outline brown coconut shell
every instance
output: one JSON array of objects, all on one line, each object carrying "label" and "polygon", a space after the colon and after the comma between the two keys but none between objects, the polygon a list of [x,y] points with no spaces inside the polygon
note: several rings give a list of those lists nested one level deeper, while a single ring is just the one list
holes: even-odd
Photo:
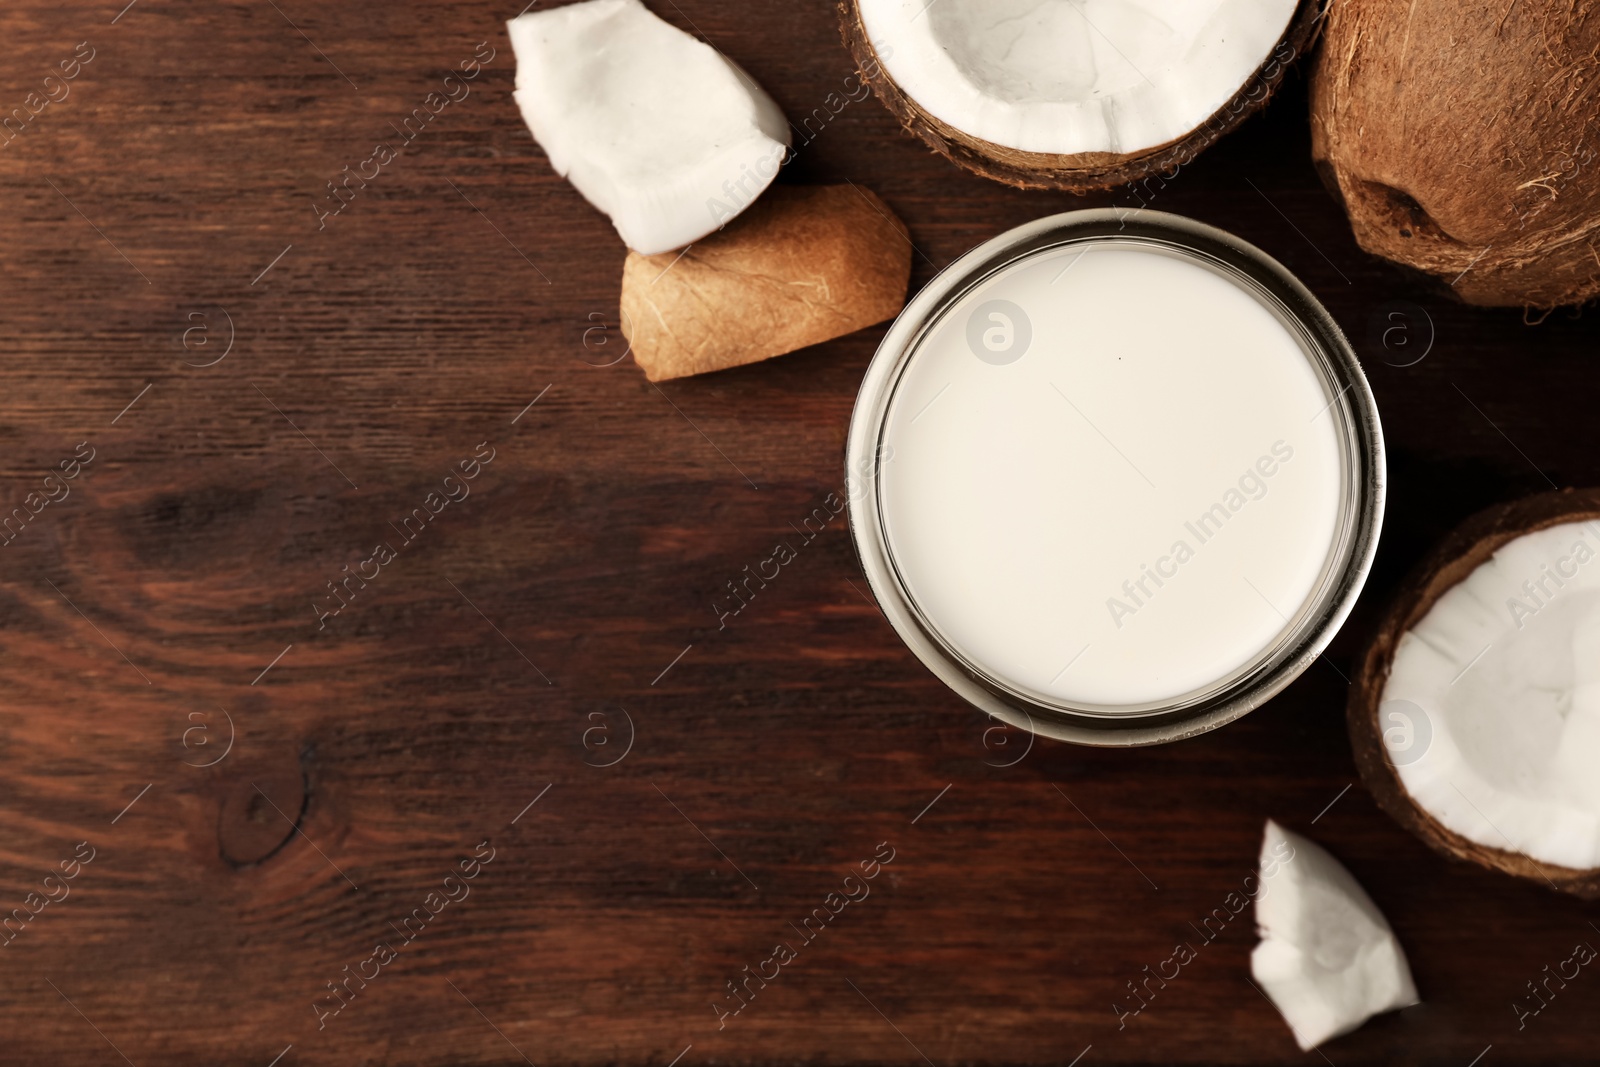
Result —
[{"label": "brown coconut shell", "polygon": [[1326,0],[1303,0],[1278,46],[1231,99],[1194,130],[1179,139],[1135,153],[1046,154],[1020,151],[972,136],[931,116],[901,90],[880,62],[862,24],[855,0],[837,0],[842,36],[861,77],[903,125],[935,151],[963,167],[984,176],[1016,187],[1057,189],[1081,194],[1136,183],[1155,174],[1174,172],[1262,107],[1278,88],[1294,60],[1310,51],[1320,31]]},{"label": "brown coconut shell", "polygon": [[1556,888],[1586,899],[1600,899],[1600,869],[1576,869],[1536,862],[1522,853],[1484,846],[1467,839],[1442,825],[1407,793],[1383,745],[1379,710],[1400,638],[1426,615],[1443,593],[1460,583],[1504,545],[1526,534],[1565,523],[1600,519],[1600,489],[1567,490],[1536,495],[1479,512],[1449,534],[1413,571],[1369,644],[1349,694],[1347,724],[1360,777],[1381,807],[1398,822],[1441,854]]},{"label": "brown coconut shell", "polygon": [[1564,0],[1342,0],[1330,10],[1312,77],[1313,155],[1326,185],[1342,200],[1359,244],[1368,252],[1433,276],[1471,304],[1547,309],[1600,296],[1600,150],[1593,138],[1600,116],[1600,8]]},{"label": "brown coconut shell", "polygon": [[907,227],[875,193],[852,184],[821,186],[773,185],[749,208],[722,228],[681,251],[645,256],[630,250],[625,263],[621,291],[621,324],[637,363],[651,382],[700,374],[755,362],[839,337],[895,317],[904,306],[911,269],[912,247]]}]

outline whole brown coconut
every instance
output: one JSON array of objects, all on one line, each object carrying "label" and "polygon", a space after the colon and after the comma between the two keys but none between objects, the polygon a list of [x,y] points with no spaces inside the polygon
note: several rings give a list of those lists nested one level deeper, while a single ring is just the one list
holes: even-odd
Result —
[{"label": "whole brown coconut", "polygon": [[1380,707],[1400,638],[1426,615],[1442,594],[1462,581],[1508,543],[1524,535],[1553,526],[1600,518],[1600,489],[1568,490],[1535,495],[1478,513],[1449,534],[1412,572],[1368,647],[1349,695],[1347,723],[1357,766],[1363,781],[1378,803],[1395,820],[1441,854],[1554,887],[1586,899],[1600,899],[1600,869],[1576,869],[1537,862],[1521,853],[1480,845],[1443,826],[1406,791],[1383,743]]},{"label": "whole brown coconut", "polygon": [[1292,62],[1312,49],[1322,24],[1325,0],[1302,0],[1279,45],[1230,100],[1186,136],[1136,153],[1047,154],[1022,151],[970,135],[928,114],[895,83],[881,64],[863,27],[856,0],[837,0],[842,36],[861,77],[905,127],[935,151],[974,173],[1017,187],[1058,189],[1080,194],[1136,183],[1159,173],[1176,171],[1263,106],[1278,88]]},{"label": "whole brown coconut", "polygon": [[1600,7],[1576,0],[1340,0],[1330,11],[1312,81],[1313,156],[1327,186],[1343,201],[1358,243],[1367,251],[1441,279],[1469,304],[1547,308],[1586,301],[1600,293],[1600,258],[1594,242],[1600,223],[1600,152],[1595,143],[1600,112]]}]

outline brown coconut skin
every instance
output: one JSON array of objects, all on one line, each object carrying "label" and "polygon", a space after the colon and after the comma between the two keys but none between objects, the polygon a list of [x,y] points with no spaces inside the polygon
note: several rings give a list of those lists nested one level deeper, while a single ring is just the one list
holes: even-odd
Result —
[{"label": "brown coconut skin", "polygon": [[1160,173],[1170,179],[1176,171],[1263,106],[1277,89],[1294,59],[1312,50],[1321,26],[1325,0],[1302,0],[1287,32],[1267,59],[1224,106],[1186,136],[1135,154],[1087,153],[1067,155],[1024,152],[969,135],[931,116],[902,91],[880,63],[864,29],[855,0],[837,0],[842,36],[861,77],[906,129],[938,153],[969,170],[1002,183],[1023,188],[1055,189],[1082,194],[1133,184]]},{"label": "brown coconut skin", "polygon": [[620,319],[636,363],[653,382],[740,366],[817,344],[895,317],[904,306],[911,270],[912,247],[907,227],[875,193],[856,185],[795,186],[776,184],[723,228],[682,251],[645,256],[631,250],[624,265]]},{"label": "brown coconut skin", "polygon": [[1368,646],[1347,705],[1347,723],[1358,770],[1365,785],[1388,814],[1438,852],[1589,899],[1600,899],[1600,869],[1582,870],[1539,863],[1522,854],[1476,844],[1442,825],[1407,794],[1382,742],[1379,709],[1400,638],[1425,616],[1442,594],[1463,580],[1507,543],[1528,533],[1564,523],[1600,519],[1600,489],[1567,490],[1536,495],[1481,511],[1450,533],[1412,572]]},{"label": "brown coconut skin", "polygon": [[1600,260],[1595,241],[1600,222],[1600,63],[1600,11],[1592,4],[1558,0],[1340,0],[1329,13],[1312,77],[1312,152],[1324,181],[1345,206],[1358,244],[1370,253],[1432,275],[1469,304],[1545,309],[1587,301],[1600,293]]}]

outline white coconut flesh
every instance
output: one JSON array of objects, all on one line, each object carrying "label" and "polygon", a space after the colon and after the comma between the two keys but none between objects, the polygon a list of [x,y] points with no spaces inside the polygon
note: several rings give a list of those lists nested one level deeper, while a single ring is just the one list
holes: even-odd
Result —
[{"label": "white coconut flesh", "polygon": [[1070,155],[1089,153],[1136,154],[1183,138],[1220,110],[1270,57],[1290,25],[1298,0],[857,0],[861,23],[880,63],[900,90],[928,114],[970,136],[1023,152]]},{"label": "white coconut flesh", "polygon": [[710,233],[748,206],[775,176],[787,152],[789,125],[777,105],[749,76],[708,45],[658,18],[637,0],[590,0],[517,17],[507,24],[517,63],[514,97],[527,124],[552,163],[594,206],[608,215],[629,247],[645,255],[680,248]]},{"label": "white coconut flesh", "polygon": [[1403,951],[1384,917],[1350,872],[1320,846],[1268,820],[1260,858],[1260,885],[1255,904],[1260,941],[1251,955],[1252,975],[1288,1023],[1300,1048],[1306,1050],[1355,1029],[1377,1014],[1420,1002]]},{"label": "white coconut flesh", "polygon": [[1423,618],[1399,640],[1378,712],[1386,753],[1408,795],[1444,827],[1479,845],[1516,852],[1539,862],[1579,869],[1600,868],[1600,567],[1600,522],[1561,524],[1515,538],[1439,598]]}]

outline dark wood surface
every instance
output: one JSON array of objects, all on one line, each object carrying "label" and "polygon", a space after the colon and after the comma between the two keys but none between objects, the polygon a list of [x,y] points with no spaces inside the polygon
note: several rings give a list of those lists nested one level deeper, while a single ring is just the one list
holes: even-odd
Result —
[{"label": "dark wood surface", "polygon": [[[856,387],[882,327],[765,364],[652,388],[622,352],[615,320],[623,249],[608,223],[552,172],[511,104],[513,62],[501,23],[515,6],[148,1],[66,5],[19,0],[2,13],[7,112],[87,40],[95,57],[0,155],[0,505],[18,507],[85,441],[95,457],[0,550],[0,911],[20,907],[86,841],[94,857],[0,952],[0,1062],[24,1064],[512,1064],[1053,1063],[1316,1063],[1247,980],[1252,918],[1243,913],[1121,1030],[1112,1007],[1251,872],[1264,817],[1315,836],[1362,879],[1405,943],[1425,1002],[1325,1047],[1331,1063],[1482,1063],[1591,1061],[1600,977],[1584,972],[1519,1031],[1512,1004],[1580,941],[1600,942],[1592,905],[1438,858],[1381,814],[1356,780],[1342,714],[1351,666],[1401,575],[1451,524],[1484,505],[1555,485],[1600,484],[1593,316],[1559,312],[1532,327],[1517,313],[1469,310],[1361,253],[1310,166],[1302,79],[1148,201],[1234,230],[1295,269],[1352,335],[1373,381],[1391,451],[1390,513],[1369,590],[1325,662],[1250,717],[1202,739],[1138,752],[1072,748],[1000,735],[919,667],[868,600],[841,516],[722,630],[712,599],[841,485],[843,439]],[[870,98],[830,116],[781,180],[858,182],[882,195],[908,223],[918,249],[912,285],[1002,228],[1072,207],[1134,200],[1009,191],[934,158]],[[827,0],[750,4],[652,3],[741,62],[798,120],[852,75]],[[327,181],[362,162],[484,40],[495,54],[479,78],[319,232]],[[482,441],[495,457],[340,613],[319,622],[328,582],[361,565]],[[362,962],[485,840],[494,859],[319,1030],[316,1002]],[[792,930],[885,841],[895,857],[812,944]],[[712,1003],[782,940],[800,954],[722,1030]]]}]

